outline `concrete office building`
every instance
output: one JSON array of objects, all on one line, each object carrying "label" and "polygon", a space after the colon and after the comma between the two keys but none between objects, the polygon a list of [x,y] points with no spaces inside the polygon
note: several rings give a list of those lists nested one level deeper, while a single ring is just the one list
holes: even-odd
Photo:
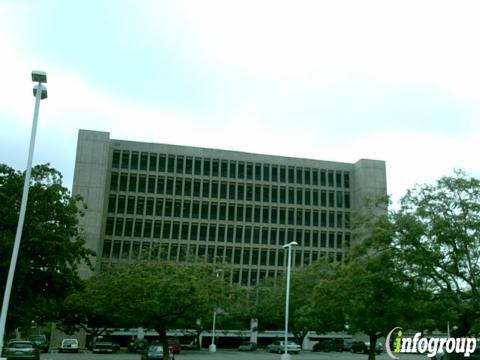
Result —
[{"label": "concrete office building", "polygon": [[[266,277],[277,277],[285,271],[286,255],[282,245],[294,240],[298,242],[294,255],[294,266],[304,266],[320,259],[342,261],[345,250],[351,242],[350,222],[352,211],[359,207],[364,197],[386,194],[385,162],[375,160],[360,160],[353,164],[182,146],[138,142],[110,139],[110,133],[80,130],[76,158],[73,193],[82,195],[88,207],[81,223],[86,234],[87,246],[98,253],[93,262],[97,271],[107,264],[133,261],[143,254],[179,262],[186,261],[191,254],[212,262],[222,262],[232,269],[227,275],[232,282],[252,286]],[[85,268],[81,271],[82,276],[89,276],[89,271]]]}]

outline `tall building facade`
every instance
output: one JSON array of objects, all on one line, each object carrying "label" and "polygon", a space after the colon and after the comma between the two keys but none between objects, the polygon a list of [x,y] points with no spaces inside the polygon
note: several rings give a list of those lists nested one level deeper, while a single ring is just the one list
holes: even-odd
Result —
[{"label": "tall building facade", "polygon": [[[88,247],[98,254],[92,260],[96,271],[109,264],[134,261],[141,256],[184,262],[193,256],[212,262],[220,262],[232,270],[227,273],[232,282],[253,286],[266,277],[278,277],[285,271],[286,253],[282,246],[292,240],[298,243],[294,255],[295,266],[304,266],[319,260],[341,261],[352,239],[350,224],[352,212],[361,205],[364,198],[386,194],[386,174],[384,161],[362,159],[353,164],[182,146],[127,141],[110,139],[110,133],[84,130],[79,131],[73,189],[73,193],[82,195],[88,208],[80,222],[85,232]],[[90,276],[89,269],[81,268],[81,276]]]}]

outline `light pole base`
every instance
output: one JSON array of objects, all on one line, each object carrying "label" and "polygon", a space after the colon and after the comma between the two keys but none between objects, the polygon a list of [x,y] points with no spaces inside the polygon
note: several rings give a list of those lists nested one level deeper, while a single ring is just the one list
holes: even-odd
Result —
[{"label": "light pole base", "polygon": [[213,352],[212,353],[216,352],[216,345],[214,344],[210,344],[209,347],[209,352]]},{"label": "light pole base", "polygon": [[289,354],[282,354],[281,356],[281,360],[291,360],[291,355]]}]

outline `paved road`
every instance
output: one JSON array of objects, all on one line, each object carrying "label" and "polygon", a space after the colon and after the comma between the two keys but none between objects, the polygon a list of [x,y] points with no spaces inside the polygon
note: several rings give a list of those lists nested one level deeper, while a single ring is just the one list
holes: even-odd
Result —
[{"label": "paved road", "polygon": [[[220,350],[215,353],[210,353],[206,350],[201,351],[184,351],[180,354],[175,355],[175,360],[268,360],[280,360],[280,355],[267,353],[261,350],[252,353],[246,352],[240,352],[233,350]],[[132,360],[140,360],[140,355],[127,353],[105,354],[94,354],[87,352],[76,354],[60,354],[56,353],[42,354],[41,360]],[[304,351],[297,355],[292,355],[292,360],[366,360],[368,356],[361,354],[342,353],[332,352],[328,353]],[[400,355],[400,360],[427,360],[427,356],[413,355]],[[376,357],[379,360],[389,360],[390,358],[384,353]]]}]

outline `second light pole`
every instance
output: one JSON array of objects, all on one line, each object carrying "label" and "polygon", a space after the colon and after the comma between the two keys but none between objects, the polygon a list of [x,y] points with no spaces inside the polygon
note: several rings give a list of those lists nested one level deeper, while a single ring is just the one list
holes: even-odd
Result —
[{"label": "second light pole", "polygon": [[[212,340],[210,345],[209,346],[209,352],[216,352],[215,337],[215,328],[217,311],[216,304],[215,305],[213,316],[213,321],[212,336]],[[219,269],[215,271],[217,279],[219,276],[219,274],[224,270]]]},{"label": "second light pole", "polygon": [[291,257],[292,247],[298,245],[298,242],[293,241],[283,246],[283,248],[288,248],[287,269],[286,292],[285,316],[285,324],[284,347],[284,353],[281,357],[281,360],[290,360],[291,358],[288,352],[288,329],[289,307],[290,283],[291,261],[292,255]]}]

